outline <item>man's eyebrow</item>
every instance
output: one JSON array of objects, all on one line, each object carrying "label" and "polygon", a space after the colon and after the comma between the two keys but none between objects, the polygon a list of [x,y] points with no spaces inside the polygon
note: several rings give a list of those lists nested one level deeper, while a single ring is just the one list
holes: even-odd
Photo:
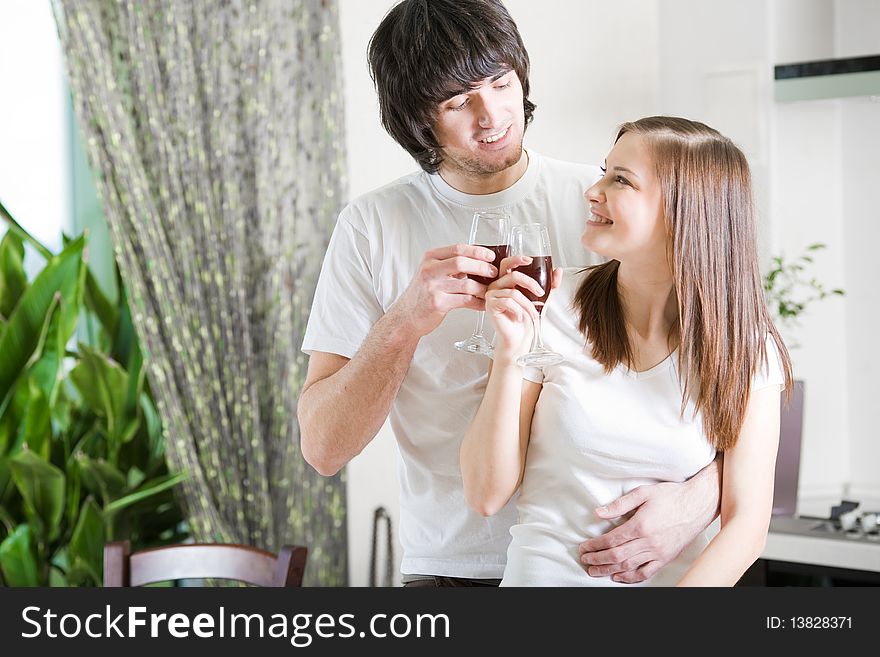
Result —
[{"label": "man's eyebrow", "polygon": [[490,84],[511,73],[514,69],[510,68],[500,72],[493,76],[484,79],[477,82],[469,89],[465,93],[472,91],[480,87],[481,85],[486,84],[485,79]]},{"label": "man's eyebrow", "polygon": [[[466,95],[478,88],[483,83],[482,81],[476,86],[469,88],[462,88],[457,90],[453,90],[453,93],[445,100],[440,102],[442,104],[451,101],[459,96]],[[489,82],[493,83],[503,77],[511,73],[514,69],[510,68],[497,74],[493,77],[489,78]]]},{"label": "man's eyebrow", "polygon": [[446,103],[453,100],[458,97],[463,95],[467,95],[472,90],[468,89],[459,89],[457,90],[452,90],[451,93],[452,95],[448,96],[445,100],[441,101],[441,104]]}]

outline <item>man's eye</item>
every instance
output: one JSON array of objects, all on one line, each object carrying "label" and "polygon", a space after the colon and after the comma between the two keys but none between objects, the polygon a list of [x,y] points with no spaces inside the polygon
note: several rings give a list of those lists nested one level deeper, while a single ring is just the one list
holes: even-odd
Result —
[{"label": "man's eye", "polygon": [[464,109],[468,104],[469,103],[469,99],[465,98],[460,104],[456,105],[450,107],[451,110],[456,111],[460,111]]}]

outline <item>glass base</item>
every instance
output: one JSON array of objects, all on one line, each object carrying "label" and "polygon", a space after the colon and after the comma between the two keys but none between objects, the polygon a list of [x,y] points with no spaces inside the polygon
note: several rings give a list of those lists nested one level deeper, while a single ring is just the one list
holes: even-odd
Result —
[{"label": "glass base", "polygon": [[564,357],[558,353],[546,350],[535,351],[524,354],[517,359],[517,364],[522,366],[531,367],[542,367],[557,364],[563,361]]},{"label": "glass base", "polygon": [[481,335],[472,335],[470,338],[454,343],[455,348],[469,353],[485,355],[491,357],[494,351],[492,345]]}]

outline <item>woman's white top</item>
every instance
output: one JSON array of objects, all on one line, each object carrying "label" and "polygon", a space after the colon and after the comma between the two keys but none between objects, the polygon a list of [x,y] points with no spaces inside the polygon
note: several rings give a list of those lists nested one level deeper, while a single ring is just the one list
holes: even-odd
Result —
[{"label": "woman's white top", "polygon": [[[588,576],[578,559],[578,544],[612,529],[615,523],[597,518],[593,508],[610,502],[641,485],[663,482],[683,482],[714,460],[717,450],[706,441],[700,414],[694,415],[692,401],[681,415],[682,390],[677,367],[677,351],[647,371],[633,372],[621,364],[609,375],[592,356],[579,329],[571,301],[585,274],[576,269],[566,270],[562,286],[553,292],[545,309],[542,327],[545,346],[564,355],[564,362],[542,369],[526,369],[524,377],[543,384],[533,418],[524,476],[517,504],[519,522],[513,526],[502,586],[633,586]],[[704,531],[682,554],[642,585],[674,586],[710,540]],[[767,340],[768,365],[753,379],[752,390],[784,383],[775,342]]]}]

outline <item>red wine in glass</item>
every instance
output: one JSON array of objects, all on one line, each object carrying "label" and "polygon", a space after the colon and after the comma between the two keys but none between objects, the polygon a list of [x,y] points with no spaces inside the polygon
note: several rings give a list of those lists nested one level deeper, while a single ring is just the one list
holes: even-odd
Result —
[{"label": "red wine in glass", "polygon": [[[469,244],[480,246],[490,249],[494,254],[493,265],[498,269],[502,259],[509,254],[509,238],[510,218],[506,213],[499,211],[476,211],[473,216],[469,240]],[[493,352],[492,344],[483,334],[485,311],[479,311],[474,331],[469,338],[454,343],[455,348],[466,352],[491,356]],[[483,285],[489,286],[497,277],[488,277],[469,274],[469,278]]]},{"label": "red wine in glass", "polygon": [[532,260],[530,264],[518,266],[517,270],[534,279],[543,290],[543,295],[538,296],[526,288],[521,287],[520,289],[529,300],[533,302],[538,313],[541,313],[550,293],[553,267],[552,264],[552,256],[531,256]]},{"label": "red wine in glass", "polygon": [[[508,257],[509,249],[509,244],[491,245],[482,245],[477,245],[494,251],[495,257],[492,264],[500,274],[500,264],[503,259]],[[470,278],[484,285],[489,285],[499,277],[485,277],[474,275],[469,275]]]},{"label": "red wine in glass", "polygon": [[546,225],[541,223],[532,223],[514,226],[511,230],[510,243],[511,247],[510,251],[511,255],[521,255],[531,257],[531,263],[519,266],[517,270],[527,275],[536,281],[543,291],[542,295],[536,295],[524,287],[518,287],[534,305],[538,316],[533,319],[533,337],[531,350],[517,358],[517,364],[529,367],[541,367],[556,364],[564,360],[562,355],[546,348],[543,342],[541,331],[542,310],[549,297],[552,283],[552,263],[549,231]]}]

